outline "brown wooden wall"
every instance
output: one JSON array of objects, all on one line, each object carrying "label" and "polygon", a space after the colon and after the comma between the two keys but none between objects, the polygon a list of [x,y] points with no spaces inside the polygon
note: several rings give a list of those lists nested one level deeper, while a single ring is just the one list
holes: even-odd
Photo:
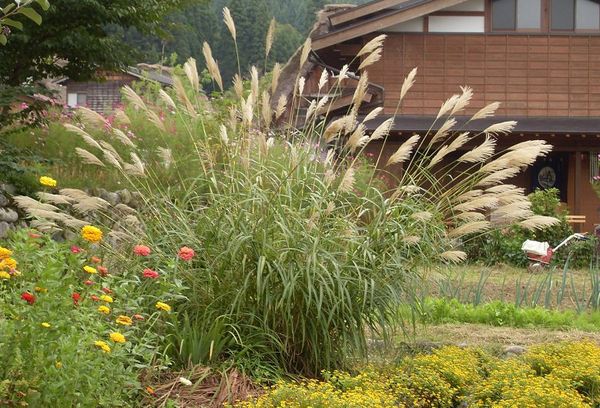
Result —
[{"label": "brown wooden wall", "polygon": [[121,88],[126,85],[130,85],[135,78],[127,75],[114,74],[106,77],[104,81],[99,82],[95,81],[81,82],[72,81],[70,80],[64,83],[67,89],[67,93],[85,93],[87,96],[87,107],[95,111],[103,113],[107,113],[112,111],[116,105],[121,103]]},{"label": "brown wooden wall", "polygon": [[385,43],[383,59],[368,69],[370,81],[385,87],[386,99],[385,106],[387,114],[394,112],[405,75],[414,67],[419,67],[419,72],[415,84],[403,104],[400,112],[404,114],[436,114],[443,100],[460,91],[459,86],[468,85],[474,89],[475,94],[470,110],[466,113],[471,113],[488,103],[496,101],[502,102],[502,107],[496,115],[531,116],[600,116],[600,35],[579,35],[575,36],[510,34],[448,34],[390,33]]}]

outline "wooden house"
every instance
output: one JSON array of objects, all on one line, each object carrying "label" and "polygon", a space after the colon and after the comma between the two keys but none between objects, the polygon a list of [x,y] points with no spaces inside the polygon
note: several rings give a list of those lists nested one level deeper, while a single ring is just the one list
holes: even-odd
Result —
[{"label": "wooden house", "polygon": [[[385,114],[367,125],[371,130],[399,110],[386,148],[391,152],[412,134],[425,132],[431,126],[442,102],[465,85],[472,87],[475,95],[465,115],[470,115],[494,100],[502,103],[493,121],[517,120],[518,124],[513,133],[497,140],[500,147],[531,139],[544,139],[554,146],[553,152],[513,181],[527,189],[557,187],[571,214],[586,216],[582,230],[591,231],[600,220],[600,201],[592,189],[591,180],[598,175],[600,146],[600,0],[378,0],[359,6],[324,12],[312,33],[312,51],[306,71],[306,94],[312,93],[324,68],[334,73],[347,64],[356,75],[345,82],[337,109],[344,110],[360,75],[355,55],[365,43],[381,33],[387,34],[381,60],[368,68],[369,88],[364,101],[365,109],[382,106]],[[398,101],[403,80],[413,67],[418,67],[416,83],[398,108]],[[457,118],[459,129],[481,131],[493,122],[487,119],[466,123],[467,116]],[[370,146],[375,151],[381,146]]]}]

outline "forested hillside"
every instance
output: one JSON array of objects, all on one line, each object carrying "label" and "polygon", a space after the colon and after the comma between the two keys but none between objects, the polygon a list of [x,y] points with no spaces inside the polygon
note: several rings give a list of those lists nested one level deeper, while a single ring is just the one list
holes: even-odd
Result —
[{"label": "forested hillside", "polygon": [[146,62],[162,62],[166,64],[182,63],[191,56],[197,59],[199,65],[203,66],[202,45],[205,40],[211,45],[214,54],[220,65],[225,80],[229,80],[237,70],[237,65],[233,43],[222,22],[222,9],[226,6],[230,8],[236,23],[242,71],[247,72],[246,68],[252,65],[264,67],[264,46],[265,38],[271,19],[275,18],[277,22],[275,39],[269,63],[285,62],[303,41],[315,21],[316,12],[326,4],[339,3],[349,3],[360,4],[368,0],[198,0],[185,9],[170,16],[164,24],[165,35],[162,39],[144,36],[134,29],[116,31],[116,35],[124,37],[126,41],[140,51],[140,58]]}]

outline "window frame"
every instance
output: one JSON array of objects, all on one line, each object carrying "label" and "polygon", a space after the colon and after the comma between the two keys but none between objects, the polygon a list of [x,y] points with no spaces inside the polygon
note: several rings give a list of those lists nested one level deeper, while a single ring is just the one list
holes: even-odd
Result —
[{"label": "window frame", "polygon": [[546,2],[549,0],[540,0],[540,28],[519,28],[518,25],[519,20],[518,15],[519,6],[518,4],[520,0],[515,0],[514,23],[514,29],[494,29],[493,22],[493,6],[494,0],[488,0],[487,3],[488,7],[489,23],[488,22],[489,32],[494,33],[537,33],[544,32],[545,28],[545,16]]}]

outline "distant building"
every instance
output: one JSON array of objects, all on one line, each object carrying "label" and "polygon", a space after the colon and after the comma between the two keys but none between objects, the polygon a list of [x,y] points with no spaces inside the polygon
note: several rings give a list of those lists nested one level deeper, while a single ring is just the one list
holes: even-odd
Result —
[{"label": "distant building", "polygon": [[140,64],[136,67],[129,67],[122,72],[110,72],[102,74],[103,80],[93,81],[87,81],[79,82],[66,77],[52,82],[62,86],[61,98],[64,104],[73,108],[77,106],[84,106],[100,113],[106,113],[111,112],[114,108],[122,103],[121,96],[121,88],[138,80],[146,80],[156,82],[163,86],[173,86],[173,81],[169,69],[161,66],[144,64]]}]

